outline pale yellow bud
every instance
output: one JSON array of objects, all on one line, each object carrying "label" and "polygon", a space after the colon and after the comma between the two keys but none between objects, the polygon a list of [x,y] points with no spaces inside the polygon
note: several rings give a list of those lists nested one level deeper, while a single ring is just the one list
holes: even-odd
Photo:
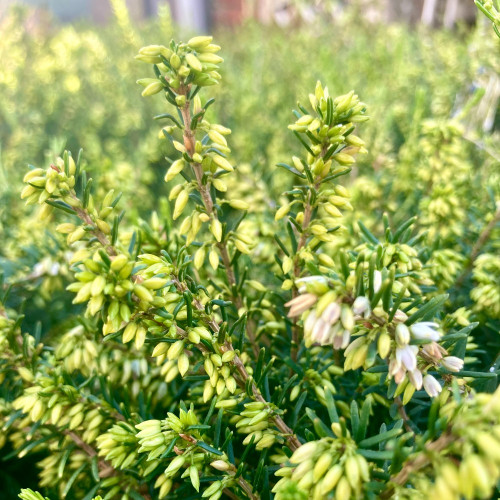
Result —
[{"label": "pale yellow bud", "polygon": [[185,57],[186,57],[186,61],[190,67],[196,71],[201,72],[203,68],[201,63],[199,59],[193,54],[192,53],[188,53]]},{"label": "pale yellow bud", "polygon": [[174,209],[173,218],[175,220],[181,215],[183,211],[186,206],[189,199],[189,195],[187,191],[188,190],[182,190],[177,197]]},{"label": "pale yellow bud", "polygon": [[221,242],[222,238],[222,225],[218,219],[214,217],[210,225],[210,230],[217,242]]},{"label": "pale yellow bud", "polygon": [[156,82],[151,83],[143,90],[142,95],[144,97],[154,95],[158,93],[162,90],[163,90],[163,85],[160,81],[156,81]]}]

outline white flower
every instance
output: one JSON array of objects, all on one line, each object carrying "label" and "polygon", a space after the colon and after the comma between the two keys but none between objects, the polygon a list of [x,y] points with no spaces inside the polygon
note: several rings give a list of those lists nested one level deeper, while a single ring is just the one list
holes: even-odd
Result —
[{"label": "white flower", "polygon": [[464,365],[464,361],[461,359],[457,357],[453,356],[447,356],[442,359],[442,366],[446,368],[448,370],[452,372],[458,372],[462,369]]},{"label": "white flower", "polygon": [[352,310],[355,315],[364,316],[366,319],[371,313],[370,302],[368,298],[364,296],[358,296],[355,300],[352,305]]},{"label": "white flower", "polygon": [[316,320],[316,321],[311,333],[311,339],[313,343],[319,343],[320,345],[324,345],[331,342],[330,335],[330,324],[326,322],[321,318]]},{"label": "white flower", "polygon": [[351,335],[349,330],[344,330],[340,328],[338,328],[335,333],[333,339],[333,347],[335,350],[342,349],[346,349],[348,346],[350,341]]},{"label": "white flower", "polygon": [[316,314],[314,310],[310,311],[306,318],[304,322],[304,334],[306,337],[310,335],[313,329],[317,319],[318,319]]},{"label": "white flower", "polygon": [[432,398],[432,397],[436,397],[442,390],[442,388],[438,381],[431,375],[427,374],[423,379],[423,386],[428,395]]},{"label": "white flower", "polygon": [[382,274],[379,270],[375,270],[374,272],[373,279],[373,288],[375,293],[376,293],[380,290],[382,283]]},{"label": "white flower", "polygon": [[418,347],[416,346],[407,345],[403,347],[398,347],[396,350],[396,359],[399,365],[402,365],[410,372],[416,369],[417,363],[416,355],[418,351]]},{"label": "white flower", "polygon": [[396,326],[395,333],[395,335],[396,341],[399,347],[402,347],[410,343],[410,332],[408,328],[405,324],[401,323]]},{"label": "white flower", "polygon": [[407,373],[411,384],[414,386],[416,390],[420,390],[422,386],[423,380],[422,373],[417,369]]},{"label": "white flower", "polygon": [[332,325],[337,322],[340,317],[341,313],[341,309],[340,305],[336,302],[331,302],[333,303],[328,304],[322,313],[321,318],[330,325]]},{"label": "white flower", "polygon": [[410,326],[410,330],[414,338],[419,339],[423,339],[437,341],[440,339],[441,334],[436,330],[439,325],[433,322],[419,322]]}]

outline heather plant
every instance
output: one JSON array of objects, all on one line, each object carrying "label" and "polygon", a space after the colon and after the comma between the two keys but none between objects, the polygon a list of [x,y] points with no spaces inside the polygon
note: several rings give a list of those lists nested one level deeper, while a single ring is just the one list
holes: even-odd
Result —
[{"label": "heather plant", "polygon": [[[355,180],[352,196],[348,181],[360,156],[369,154],[370,142],[363,139],[369,109],[353,91],[335,97],[319,81],[306,101],[298,103],[288,134],[297,140],[297,153],[281,159],[274,175],[286,176],[284,191],[275,197],[251,167],[236,165],[231,149],[231,130],[208,113],[219,105],[211,95],[221,79],[219,47],[206,35],[185,42],[144,46],[135,58],[143,65],[142,94],[160,108],[158,132],[169,145],[163,184],[154,190],[168,195],[145,217],[134,216],[143,204],[154,207],[157,198],[142,191],[119,193],[121,179],[103,189],[93,182],[82,152],[72,155],[69,151],[26,173],[21,197],[37,208],[39,218],[56,230],[50,261],[27,277],[28,283],[43,276],[45,305],[64,281],[70,281],[59,303],[68,309],[62,320],[55,318],[47,333],[21,314],[30,286],[16,280],[2,287],[0,315],[1,443],[12,448],[6,458],[34,456],[40,469],[39,486],[51,498],[168,498],[333,499],[493,498],[500,475],[500,391],[496,389],[498,367],[487,337],[471,337],[480,321],[482,329],[498,320],[497,212],[479,212],[479,238],[470,246],[466,218],[480,194],[465,209],[456,202],[472,175],[459,126],[450,121],[428,121],[401,154],[392,194],[383,198],[389,182],[380,182],[381,195],[366,198],[376,210],[362,209],[361,182]],[[411,197],[411,157],[419,166],[415,181],[433,187]],[[44,496],[26,488],[19,496],[24,500],[43,500]],[[471,279],[476,285],[468,300]]]}]

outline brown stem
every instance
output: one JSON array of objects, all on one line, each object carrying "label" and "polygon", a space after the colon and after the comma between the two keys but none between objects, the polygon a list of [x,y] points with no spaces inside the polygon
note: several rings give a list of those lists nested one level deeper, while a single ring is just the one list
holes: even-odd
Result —
[{"label": "brown stem", "polygon": [[[179,92],[186,97],[186,103],[181,109],[184,124],[183,133],[183,137],[184,145],[191,158],[195,152],[195,132],[191,128],[191,118],[190,101],[187,99],[190,87],[188,85]],[[235,292],[237,283],[226,243],[222,241],[215,243],[218,249],[223,263],[232,297],[232,298],[238,310],[243,306],[242,298]],[[203,170],[201,164],[193,162],[191,166],[195,176],[198,189],[202,198],[205,208],[210,217],[218,220],[218,213],[214,206],[210,192],[210,184],[203,184]],[[254,331],[254,328],[249,328],[247,334],[255,356],[258,357],[259,353],[259,349]]]},{"label": "brown stem", "polygon": [[[295,254],[293,271],[295,279],[299,278],[301,271],[299,255],[300,250],[305,246],[308,235],[308,229],[311,221],[313,208],[311,204],[311,199],[312,195],[311,192],[312,186],[308,193],[304,210],[304,214],[302,226],[302,232],[297,247],[296,256]],[[296,362],[298,348],[300,341],[299,336],[300,330],[297,322],[298,318],[293,318],[292,334],[291,357]],[[298,295],[298,290],[294,283],[292,291],[292,298],[296,298]],[[314,185],[314,189],[318,190],[320,182],[318,182]]]},{"label": "brown stem", "polygon": [[259,500],[260,496],[253,492],[253,490],[250,484],[241,476],[239,476],[238,479],[238,483],[240,487],[247,495],[249,499],[254,500]]},{"label": "brown stem", "polygon": [[484,246],[490,237],[493,230],[495,226],[500,220],[500,203],[498,203],[496,211],[492,219],[484,229],[477,240],[472,249],[466,266],[464,270],[456,282],[456,286],[460,287],[472,268],[476,259]]},{"label": "brown stem", "polygon": [[[80,436],[73,431],[69,430],[64,430],[63,433],[67,436],[81,449],[91,458],[98,456],[97,451],[91,446],[87,443],[82,440]],[[98,460],[99,477],[102,479],[110,477],[115,475],[118,473],[115,469],[110,463],[103,459]],[[139,492],[145,500],[151,500],[151,496],[149,494],[147,485],[142,486],[144,487],[140,487]]]},{"label": "brown stem", "polygon": [[[293,451],[301,446],[300,442],[293,432],[293,430],[289,427],[287,425],[279,415],[272,415],[272,419],[274,423],[284,436],[287,441],[290,448]],[[241,388],[245,389],[247,381],[250,377],[240,358],[236,355],[232,362],[236,369],[239,375],[237,382],[238,382]],[[255,383],[252,381],[251,386],[253,395],[255,400],[264,403],[267,407],[269,404],[263,397]],[[234,350],[232,344],[227,340],[224,347],[226,351]]]},{"label": "brown stem", "polygon": [[414,432],[409,423],[410,422],[410,418],[407,413],[402,401],[400,397],[399,396],[395,398],[395,403],[397,404],[398,408],[398,412],[401,417],[403,420],[403,424],[405,428],[408,432],[410,432],[414,433]]},{"label": "brown stem", "polygon": [[226,487],[223,491],[223,492],[225,495],[233,500],[240,500],[238,496],[229,489],[227,488]]},{"label": "brown stem", "polygon": [[98,240],[105,249],[110,256],[115,256],[116,252],[114,248],[111,244],[108,238],[95,224],[86,210],[85,210],[76,206],[75,210],[78,217],[86,224],[90,225],[94,228],[91,232]]},{"label": "brown stem", "polygon": [[388,488],[380,495],[379,499],[387,499],[391,498],[396,485],[402,486],[407,482],[410,475],[411,474],[421,469],[430,463],[429,454],[439,453],[452,443],[456,438],[449,433],[441,435],[437,440],[426,444],[424,451],[420,453],[413,459],[407,462],[399,473],[391,478]]},{"label": "brown stem", "polygon": [[[96,450],[87,443],[82,440],[74,431],[66,430],[62,432],[67,436],[81,449],[90,457],[92,458],[98,455]],[[116,471],[115,470],[110,463],[103,459],[98,460],[99,476],[101,478],[106,478],[115,475]]]},{"label": "brown stem", "polygon": [[[293,451],[302,445],[293,432],[291,428],[286,425],[282,418],[278,415],[273,415],[271,418],[276,426],[286,438],[288,445]],[[250,377],[240,357],[236,354],[232,361],[239,375],[237,382],[240,387],[245,390],[246,384]],[[263,397],[253,380],[251,386],[255,400],[264,403],[269,409],[269,404]],[[221,328],[213,317],[207,316],[207,321],[211,329],[217,334]],[[182,293],[187,289],[186,285],[174,276],[173,280],[178,290]],[[222,351],[234,351],[232,343],[227,339],[222,347]],[[193,303],[197,310],[205,312],[205,308],[197,299],[193,299]],[[203,351],[206,351],[206,347],[201,343],[196,345]],[[185,336],[185,332],[177,326],[178,331],[180,331],[181,335]]]}]

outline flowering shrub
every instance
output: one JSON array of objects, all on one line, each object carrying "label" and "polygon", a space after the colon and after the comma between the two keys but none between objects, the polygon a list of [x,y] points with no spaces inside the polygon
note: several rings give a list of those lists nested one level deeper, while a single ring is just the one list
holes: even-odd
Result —
[{"label": "flowering shrub", "polygon": [[[426,122],[400,154],[393,186],[383,175],[378,185],[387,195],[363,198],[364,179],[347,182],[359,155],[367,154],[370,144],[362,139],[368,108],[353,91],[335,98],[319,81],[306,104],[299,102],[289,134],[297,139],[302,153],[280,160],[278,171],[290,179],[274,208],[252,171],[242,169],[242,179],[231,155],[231,130],[211,118],[214,101],[209,92],[221,81],[219,47],[206,35],[181,43],[143,46],[136,58],[150,70],[139,82],[144,97],[161,95],[167,104],[156,117],[173,152],[164,175],[168,197],[145,221],[128,213],[118,192],[96,188],[85,165],[84,154],[67,152],[44,167],[29,169],[21,196],[50,224],[57,219],[54,253],[62,268],[43,270],[46,280],[69,280],[62,302],[71,311],[46,339],[39,326],[27,331],[21,305],[8,302],[15,292],[7,283],[2,289],[0,312],[0,372],[7,395],[0,400],[1,444],[9,443],[11,458],[35,454],[40,468],[40,487],[54,498],[205,498],[348,499],[491,498],[500,476],[500,398],[494,352],[488,352],[490,334],[472,339],[471,334],[480,322],[482,331],[493,330],[498,318],[498,260],[494,252],[500,210],[488,210],[477,233],[466,228],[468,209],[481,200],[479,192],[465,208],[460,202],[469,181],[481,186],[482,172],[472,176],[460,127],[453,122]],[[155,205],[139,188],[136,198],[130,190],[125,205]],[[472,279],[477,283],[465,305],[461,288]],[[373,203],[364,224],[354,206]],[[26,489],[19,496],[24,500],[44,500],[42,494]],[[468,254],[454,243],[471,239],[480,232]],[[406,168],[409,162],[418,164],[417,176]],[[389,210],[406,201],[408,210]],[[414,186],[421,190],[419,196],[410,195]],[[421,218],[406,216],[420,210]],[[380,206],[388,213],[378,217]]]}]

